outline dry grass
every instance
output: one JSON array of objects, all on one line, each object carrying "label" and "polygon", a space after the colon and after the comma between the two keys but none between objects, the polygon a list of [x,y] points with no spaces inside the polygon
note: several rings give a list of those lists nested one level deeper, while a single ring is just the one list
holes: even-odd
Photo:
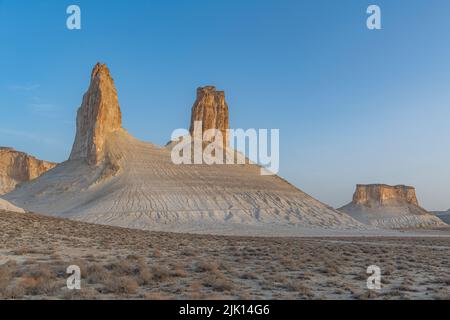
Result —
[{"label": "dry grass", "polygon": [[[450,299],[450,238],[259,238],[204,236],[149,232],[89,224],[28,214],[16,214],[0,212],[0,229],[3,233],[0,239],[0,298],[7,299],[53,298],[62,299],[221,299],[381,299]],[[373,264],[378,265],[382,273],[382,290],[378,292],[366,290],[366,267]],[[68,290],[66,286],[66,270],[69,265],[79,265],[82,275],[82,290]]]}]

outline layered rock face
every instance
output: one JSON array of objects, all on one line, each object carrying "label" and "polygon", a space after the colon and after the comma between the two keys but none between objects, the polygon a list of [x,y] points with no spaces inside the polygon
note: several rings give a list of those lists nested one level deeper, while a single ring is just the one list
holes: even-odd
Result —
[{"label": "layered rock face", "polygon": [[15,189],[16,185],[35,179],[47,171],[55,167],[57,164],[55,163],[39,160],[25,153],[17,151],[11,148],[0,147],[0,195],[7,193]]},{"label": "layered rock face", "polygon": [[371,185],[357,185],[356,190],[353,196],[353,203],[357,204],[364,205],[371,207],[375,206],[392,205],[406,203],[412,204],[418,206],[417,196],[416,198],[415,188],[408,186],[401,185],[393,186],[386,185],[382,184],[373,184]]},{"label": "layered rock face", "polygon": [[447,225],[442,220],[420,207],[417,199],[415,190],[413,187],[401,185],[392,186],[381,184],[375,184],[371,185],[357,185],[356,190],[353,196],[353,201],[338,210],[345,212],[357,220],[366,224],[389,229],[403,229],[426,228],[442,227]]},{"label": "layered rock face", "polygon": [[77,113],[77,130],[75,140],[69,160],[84,159],[91,165],[97,165],[104,159],[105,143],[109,134],[122,128],[122,119],[117,92],[112,78],[106,65],[98,63],[94,68],[91,75],[90,86],[83,98],[82,104]]},{"label": "layered rock face", "polygon": [[229,115],[228,106],[225,100],[225,95],[224,91],[217,91],[214,86],[205,86],[197,89],[197,98],[192,108],[190,132],[192,136],[194,133],[194,122],[198,121],[202,121],[202,134],[207,130],[212,129],[216,129],[220,130],[224,139],[224,146],[228,146],[228,138],[227,129],[229,129]]}]

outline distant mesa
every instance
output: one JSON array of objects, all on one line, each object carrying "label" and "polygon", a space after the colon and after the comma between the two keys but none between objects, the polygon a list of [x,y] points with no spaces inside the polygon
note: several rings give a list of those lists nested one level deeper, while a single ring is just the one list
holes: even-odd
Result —
[{"label": "distant mesa", "polygon": [[378,227],[390,229],[402,229],[444,227],[446,224],[434,215],[420,207],[417,199],[415,189],[409,186],[401,185],[392,186],[384,184],[372,184],[368,185],[357,185],[352,202],[343,207],[338,209],[348,214],[360,222]]},{"label": "distant mesa", "polygon": [[[96,223],[150,230],[181,232],[246,235],[251,233],[257,235],[298,235],[307,230],[367,230],[368,228],[346,214],[333,209],[308,195],[277,176],[261,176],[261,167],[255,164],[235,165],[175,165],[171,159],[171,145],[162,147],[140,141],[128,134],[122,127],[122,115],[114,82],[107,67],[103,64],[96,64],[92,72],[89,87],[78,110],[75,142],[69,159],[41,177],[23,185],[5,196],[7,200],[29,211]],[[229,113],[224,91],[218,91],[212,86],[198,88],[196,100],[192,108],[191,123],[201,119],[205,130],[214,128],[225,132],[229,127]]]},{"label": "distant mesa", "polygon": [[22,152],[17,151],[9,147],[0,147],[0,195],[5,194],[15,189],[17,185],[34,179],[56,166],[58,164],[41,160]]},{"label": "distant mesa", "polygon": [[353,203],[369,207],[392,206],[407,204],[411,204],[417,206],[419,206],[414,187],[402,185],[391,186],[383,184],[372,184],[370,185],[357,185],[356,190],[353,196]]}]

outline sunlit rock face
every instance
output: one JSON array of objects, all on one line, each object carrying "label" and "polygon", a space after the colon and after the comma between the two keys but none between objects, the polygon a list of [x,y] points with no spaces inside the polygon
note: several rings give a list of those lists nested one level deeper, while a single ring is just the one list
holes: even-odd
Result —
[{"label": "sunlit rock face", "polygon": [[392,186],[381,184],[372,184],[370,185],[357,185],[356,190],[353,196],[353,203],[362,205],[371,206],[396,205],[397,204],[406,203],[413,204],[419,206],[417,199],[415,189],[414,187],[406,186],[402,185]]},{"label": "sunlit rock face", "polygon": [[202,122],[202,134],[207,130],[212,129],[216,129],[220,130],[224,139],[224,145],[228,147],[228,136],[227,131],[229,128],[229,113],[228,106],[225,100],[225,95],[224,91],[217,91],[214,86],[205,86],[197,89],[197,98],[192,108],[190,132],[192,136],[194,129],[194,124],[197,120]]},{"label": "sunlit rock face", "polygon": [[77,113],[77,130],[75,140],[69,160],[84,159],[91,165],[97,165],[103,160],[105,152],[105,142],[109,133],[122,129],[122,119],[117,92],[114,82],[106,65],[98,63],[93,69],[89,88],[83,98],[82,104]]},{"label": "sunlit rock face", "polygon": [[0,195],[5,194],[15,189],[16,185],[35,179],[58,164],[37,159],[23,152],[20,152],[8,147],[0,147]]}]

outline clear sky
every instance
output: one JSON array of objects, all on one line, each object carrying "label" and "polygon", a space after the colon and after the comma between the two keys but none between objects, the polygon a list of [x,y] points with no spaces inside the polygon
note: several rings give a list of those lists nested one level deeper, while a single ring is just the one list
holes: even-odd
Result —
[{"label": "clear sky", "polygon": [[[128,1],[0,0],[0,145],[13,147],[47,160],[60,161],[67,159],[74,139],[76,111],[87,88],[92,67],[98,61],[107,63],[115,80],[123,115],[124,127],[135,137],[161,145],[167,143],[174,128],[187,128],[197,86],[214,85],[227,93],[232,128],[280,128],[280,175],[316,198],[333,206],[341,206],[350,201],[356,183],[408,184],[416,187],[419,200],[428,210],[450,209],[450,18],[450,0],[340,0],[262,0]],[[366,28],[366,10],[369,4],[378,4],[382,11],[382,30],[372,32]],[[74,3],[81,7],[82,30],[66,29],[66,7]]]}]

